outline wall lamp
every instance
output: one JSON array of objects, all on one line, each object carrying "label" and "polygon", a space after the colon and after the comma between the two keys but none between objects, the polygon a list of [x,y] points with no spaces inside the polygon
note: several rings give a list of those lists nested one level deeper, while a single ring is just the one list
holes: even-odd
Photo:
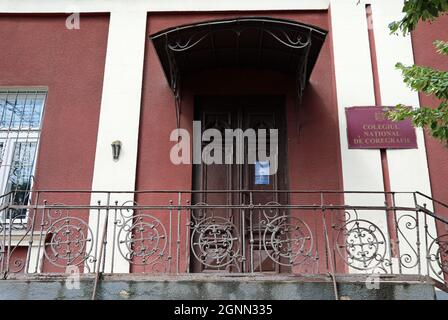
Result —
[{"label": "wall lamp", "polygon": [[113,159],[114,161],[118,161],[121,152],[121,148],[122,144],[121,141],[117,140],[117,141],[112,142],[111,147],[112,145],[112,149]]}]

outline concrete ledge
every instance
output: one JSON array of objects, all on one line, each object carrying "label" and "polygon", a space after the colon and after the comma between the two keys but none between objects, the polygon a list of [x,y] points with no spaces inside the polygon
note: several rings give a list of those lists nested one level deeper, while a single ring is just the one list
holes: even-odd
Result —
[{"label": "concrete ledge", "polygon": [[[137,273],[119,273],[109,274],[105,273],[100,277],[104,281],[176,281],[238,281],[269,281],[318,282],[332,282],[332,277],[328,274],[310,274],[306,275],[296,274],[283,274],[261,273],[252,274],[242,273],[231,273],[227,274],[205,273],[175,274],[159,274]],[[51,273],[23,274],[20,273],[16,274],[8,274],[6,280],[25,281],[63,281],[67,279],[68,274],[60,273]],[[435,281],[428,276],[412,275],[379,274],[378,279],[383,282],[428,283],[434,285]],[[372,279],[372,274],[336,274],[336,278],[337,282],[364,282]],[[95,279],[95,274],[90,274],[84,273],[79,275],[81,280],[91,280]]]},{"label": "concrete ledge", "polygon": [[[233,274],[229,275],[212,275],[202,274],[153,276],[142,274],[105,274],[99,283],[97,299],[144,299],[191,300],[212,299],[235,300],[334,300],[334,293],[332,281],[330,275],[289,275],[285,276],[259,275],[253,276]],[[397,300],[420,299],[431,300],[435,299],[434,281],[427,277],[415,276],[380,275],[376,285],[368,275],[336,275],[339,296],[345,300]],[[8,279],[0,281],[0,300],[23,299],[91,299],[95,275],[81,275],[78,288],[73,288],[73,280],[62,274],[41,274],[37,275],[11,275]]]}]

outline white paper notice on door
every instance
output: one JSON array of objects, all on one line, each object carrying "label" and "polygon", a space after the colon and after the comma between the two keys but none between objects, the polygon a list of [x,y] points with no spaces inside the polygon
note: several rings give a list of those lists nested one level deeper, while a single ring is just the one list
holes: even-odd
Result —
[{"label": "white paper notice on door", "polygon": [[260,161],[255,163],[255,184],[258,185],[269,185],[269,174],[270,168],[269,161]]}]

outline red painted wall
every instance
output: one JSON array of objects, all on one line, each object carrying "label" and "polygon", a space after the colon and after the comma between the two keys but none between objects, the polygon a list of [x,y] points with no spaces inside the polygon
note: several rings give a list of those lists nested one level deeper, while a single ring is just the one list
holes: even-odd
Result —
[{"label": "red painted wall", "polygon": [[[342,176],[339,140],[338,117],[334,83],[330,33],[316,65],[302,103],[298,111],[295,107],[295,81],[280,74],[259,70],[219,70],[202,72],[183,80],[183,92],[181,127],[191,131],[192,127],[194,104],[194,96],[204,94],[284,94],[287,99],[287,112],[289,185],[289,189],[342,190]],[[188,165],[173,165],[169,157],[173,142],[168,141],[171,131],[176,128],[176,121],[174,100],[152,43],[148,41],[146,45],[142,100],[136,190],[161,189],[192,189],[192,167]],[[162,13],[149,15],[147,31],[148,36],[163,29],[174,26],[208,20],[247,16],[243,13],[187,13],[177,14]],[[329,31],[329,17],[326,11],[303,11],[301,12],[283,12],[269,13],[272,17],[289,19],[321,27]],[[319,203],[319,197],[310,196],[302,197],[296,201],[311,203]],[[166,204],[171,200],[177,201],[177,196],[158,197],[159,204]],[[149,203],[150,198],[146,196],[138,196],[137,203]],[[341,199],[329,197],[328,202],[337,203]],[[266,16],[267,13],[250,13],[250,16]],[[181,226],[185,226],[186,220],[182,217]],[[185,248],[182,248],[181,258],[185,256]],[[181,242],[185,244],[185,232]],[[143,271],[141,267],[132,271]],[[181,260],[181,270],[185,265]],[[185,196],[182,201],[189,200]]]},{"label": "red painted wall", "polygon": [[[448,69],[448,58],[437,53],[432,43],[436,40],[447,40],[448,20],[448,16],[445,15],[433,23],[420,23],[415,31],[412,35],[414,50],[415,63],[421,65],[432,67],[447,71]],[[438,141],[425,133],[425,139],[431,183],[432,193],[434,198],[448,204],[448,148]],[[435,98],[420,94],[420,102],[422,106],[437,106],[439,103]],[[437,213],[441,214],[448,217],[448,209],[441,206],[436,206]]]},{"label": "red painted wall", "polygon": [[2,40],[0,66],[0,86],[48,86],[48,94],[43,122],[43,127],[36,173],[36,189],[90,189],[92,180],[101,96],[102,91],[109,19],[107,15],[81,15],[81,28],[77,30],[70,30],[65,27],[66,15],[22,15],[2,14],[0,18],[0,36]]},{"label": "red painted wall", "polygon": [[[108,14],[81,14],[80,30],[70,30],[65,27],[66,15],[54,14],[38,15],[0,14],[1,57],[0,62],[0,86],[48,86],[48,95],[45,107],[40,145],[36,169],[34,189],[90,189],[92,181],[104,70],[107,42],[109,19]],[[68,196],[64,194],[40,194],[39,203],[46,199],[50,203],[79,204],[87,204],[91,201],[89,194]],[[87,219],[88,211],[70,213]],[[50,271],[54,269],[51,265],[45,264],[44,271]]]}]

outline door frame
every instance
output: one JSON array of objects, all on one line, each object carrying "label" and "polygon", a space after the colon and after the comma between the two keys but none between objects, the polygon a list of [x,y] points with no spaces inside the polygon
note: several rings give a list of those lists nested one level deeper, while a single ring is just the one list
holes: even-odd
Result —
[{"label": "door frame", "polygon": [[[214,110],[223,106],[223,113],[229,113],[229,110],[234,109],[237,119],[237,127],[246,130],[246,125],[247,119],[244,115],[247,110],[255,110],[262,104],[262,111],[271,110],[276,113],[275,119],[278,123],[273,124],[279,130],[278,169],[283,171],[275,176],[280,177],[281,181],[278,181],[275,190],[288,190],[289,181],[288,147],[287,114],[286,95],[267,94],[254,95],[197,95],[194,99],[194,121],[202,121],[203,113],[206,109]],[[235,167],[230,170],[230,175],[234,174],[233,170],[237,170],[237,182],[231,181],[232,190],[249,191],[249,167],[246,163],[243,165],[234,165]],[[207,191],[200,186],[204,186],[202,164],[193,164],[192,169],[192,190],[198,190]],[[238,192],[235,196],[231,196],[231,201],[242,203],[248,201],[243,192]],[[241,246],[246,250],[246,258],[249,258],[248,239],[243,244],[243,238],[242,233],[247,232],[239,225],[241,241]],[[285,193],[281,195],[282,199],[279,199],[278,193],[275,193],[278,203],[289,203],[289,194]],[[198,272],[198,266],[194,267],[193,259],[190,260],[190,267],[193,272]],[[242,272],[247,273],[252,272],[247,268],[241,267]],[[205,198],[201,196],[199,202],[206,202]],[[280,272],[281,266],[277,264],[278,269],[275,273]],[[201,127],[201,135],[203,128]]]}]

